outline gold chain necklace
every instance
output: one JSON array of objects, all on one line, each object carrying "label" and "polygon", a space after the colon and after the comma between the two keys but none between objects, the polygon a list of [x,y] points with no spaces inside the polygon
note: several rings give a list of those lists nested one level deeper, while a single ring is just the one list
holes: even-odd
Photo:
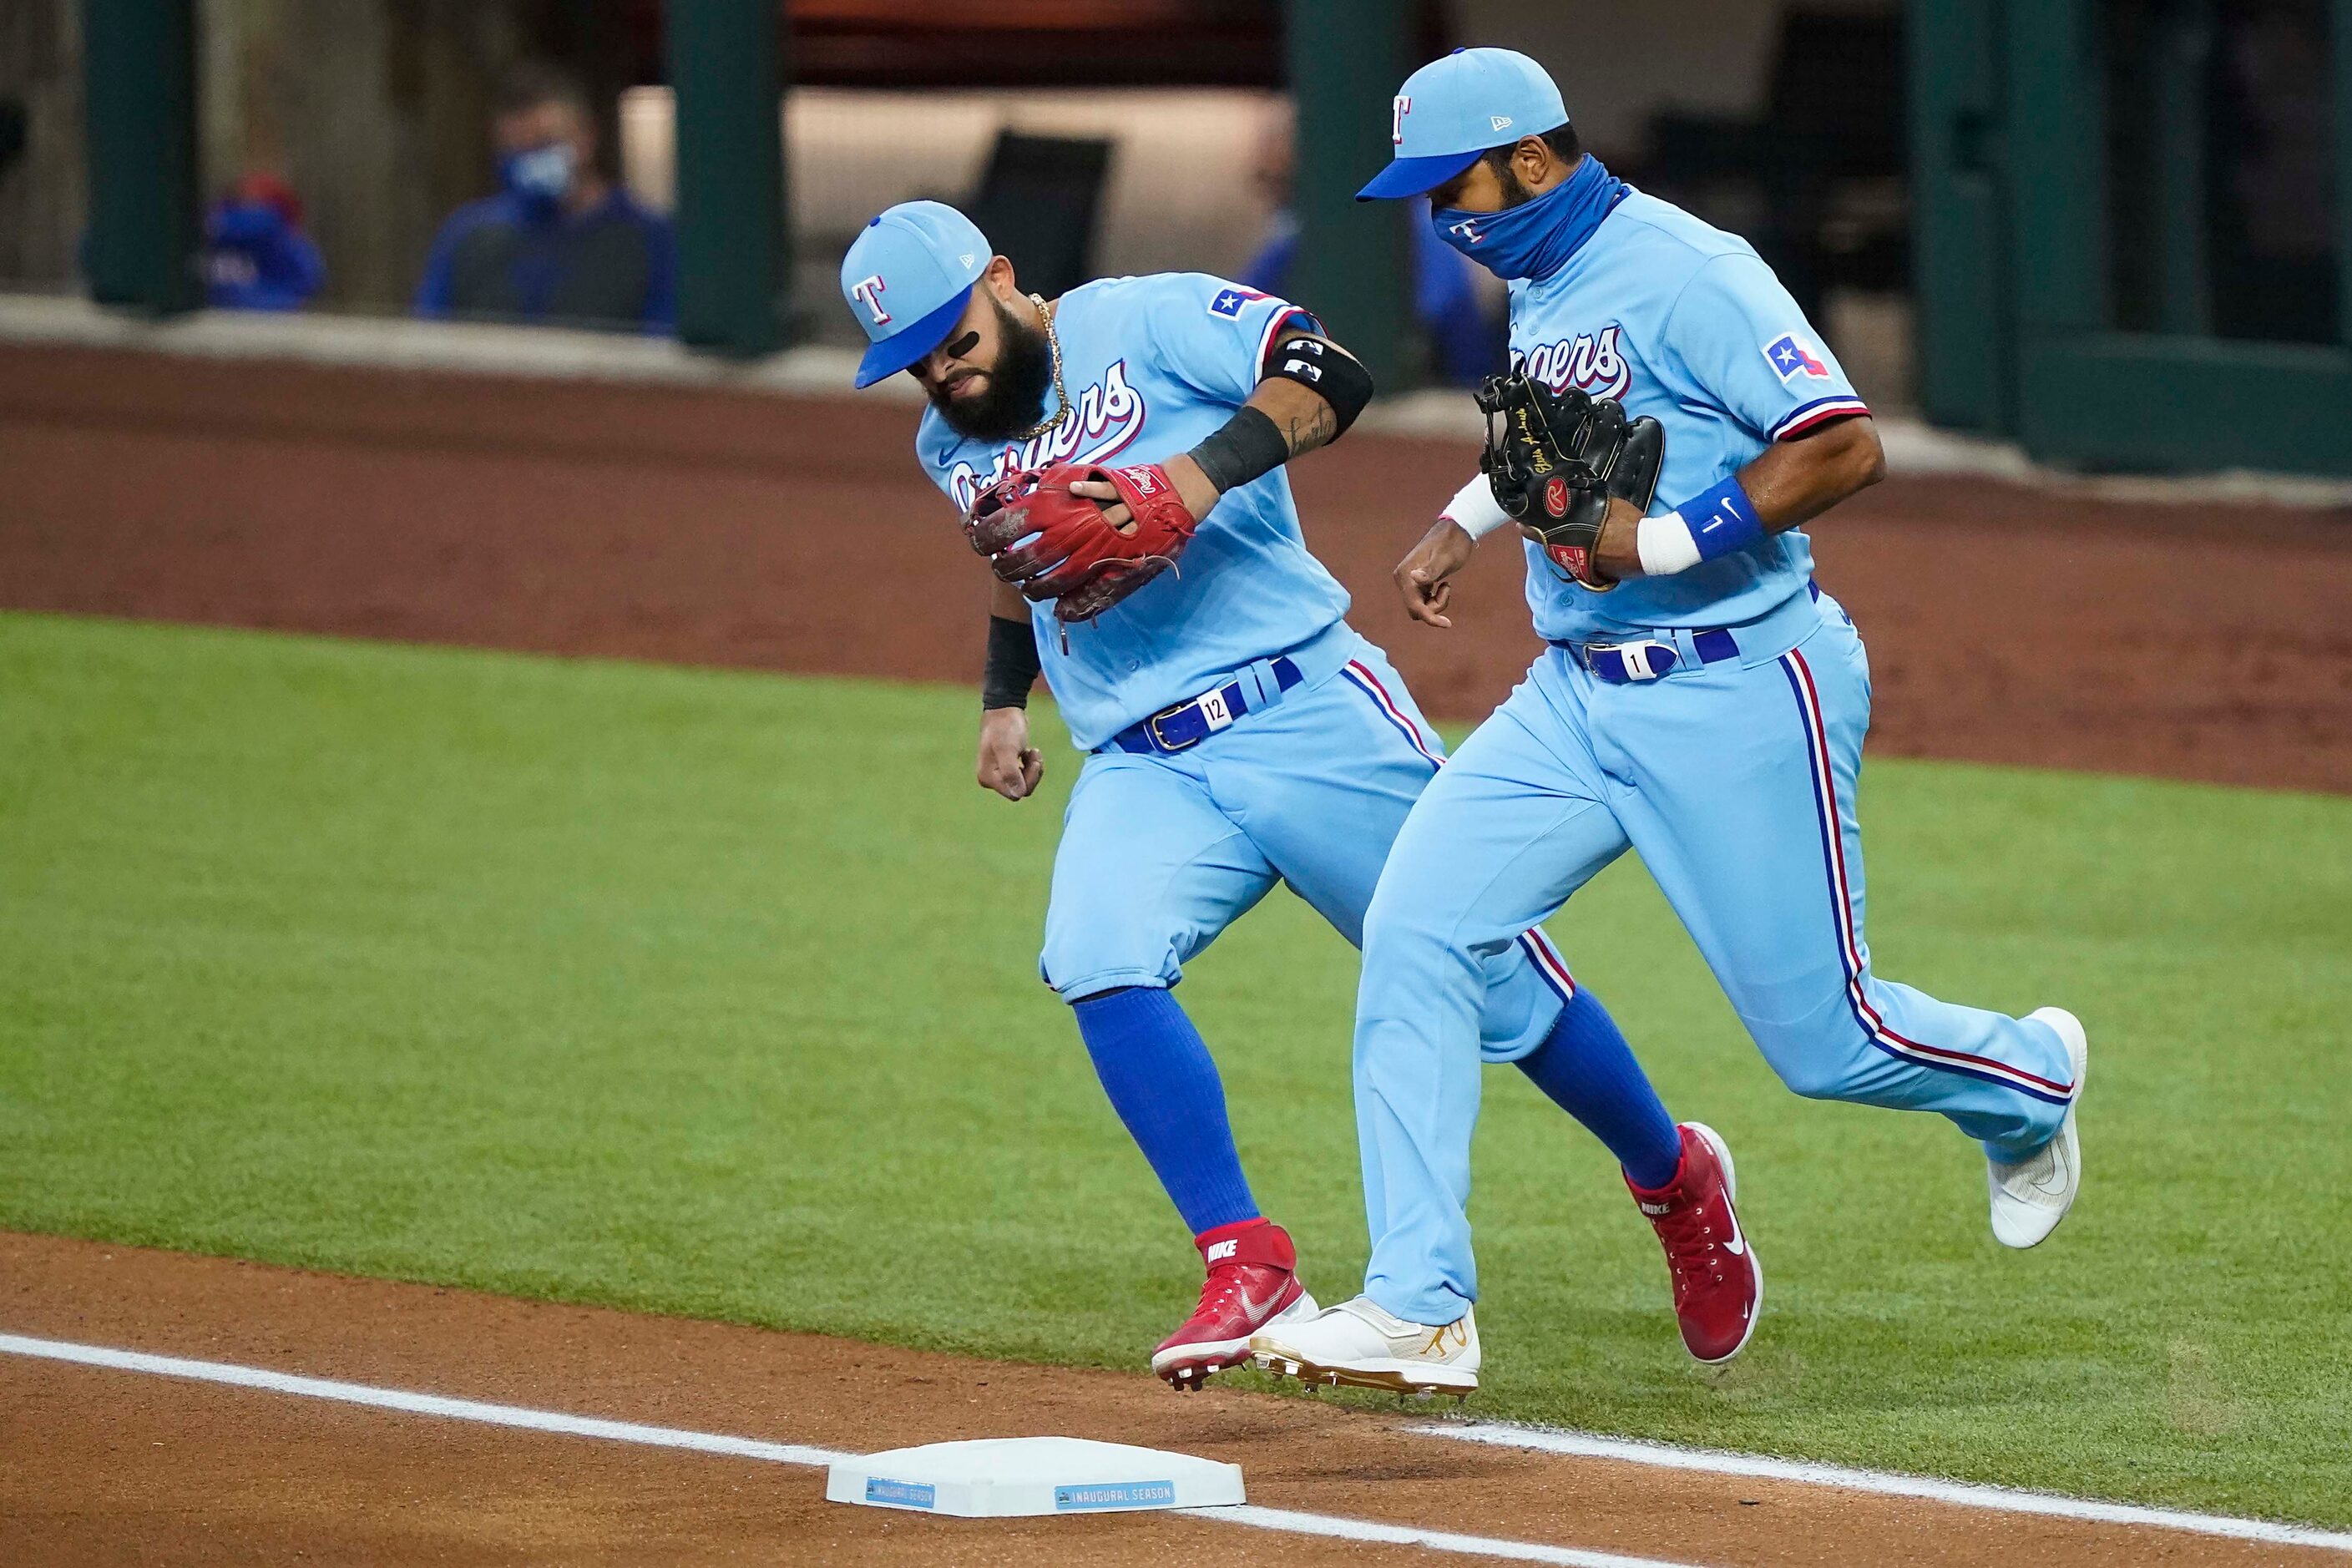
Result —
[{"label": "gold chain necklace", "polygon": [[1016,434],[1012,440],[1026,441],[1042,437],[1059,428],[1071,416],[1072,409],[1064,379],[1062,353],[1054,321],[1054,312],[1043,297],[1033,293],[1027,297],[1038,311],[1048,342],[1051,357],[1051,374],[1058,406],[1054,415]]}]

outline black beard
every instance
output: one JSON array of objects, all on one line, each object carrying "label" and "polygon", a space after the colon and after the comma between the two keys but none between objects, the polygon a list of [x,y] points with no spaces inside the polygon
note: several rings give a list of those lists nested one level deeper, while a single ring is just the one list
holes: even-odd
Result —
[{"label": "black beard", "polygon": [[1508,210],[1534,200],[1534,195],[1517,177],[1514,168],[1507,163],[1497,170],[1502,194],[1503,210]]},{"label": "black beard", "polygon": [[1015,316],[1003,302],[991,297],[999,324],[1001,346],[997,364],[988,373],[985,388],[975,396],[950,398],[943,390],[928,393],[932,405],[951,428],[966,438],[986,442],[1007,441],[1024,434],[1043,419],[1045,397],[1052,384],[1052,350],[1044,331]]}]

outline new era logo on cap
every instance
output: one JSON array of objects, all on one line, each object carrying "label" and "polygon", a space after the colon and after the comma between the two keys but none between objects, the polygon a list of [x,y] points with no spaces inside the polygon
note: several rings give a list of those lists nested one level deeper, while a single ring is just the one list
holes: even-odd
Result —
[{"label": "new era logo on cap", "polygon": [[1494,115],[1490,117],[1491,129],[1498,132],[1509,128],[1513,123],[1512,117],[1502,115]]}]

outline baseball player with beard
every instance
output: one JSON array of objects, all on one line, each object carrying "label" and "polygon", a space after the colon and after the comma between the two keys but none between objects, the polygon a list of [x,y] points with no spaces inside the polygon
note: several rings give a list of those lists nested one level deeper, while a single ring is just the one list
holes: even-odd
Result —
[{"label": "baseball player with beard", "polygon": [[[1363,1296],[1311,1319],[1274,1325],[1253,1342],[1260,1363],[1317,1379],[1392,1378],[1401,1364],[1424,1387],[1475,1383],[1475,1276],[1464,1205],[1478,1080],[1474,1046],[1480,995],[1465,963],[1546,917],[1629,847],[1638,851],[1770,1065],[1800,1095],[1940,1112],[1984,1152],[1995,1237],[2013,1248],[2038,1244],[2068,1211],[2081,1179],[2075,1114],[2088,1050],[2082,1025],[2056,1007],[2019,1018],[1944,1002],[1875,974],[1864,939],[1862,854],[1854,797],[1871,693],[1866,657],[1852,620],[1814,585],[1803,523],[1879,478],[1883,457],[1867,409],[1786,291],[1748,244],[1622,184],[1580,147],[1556,85],[1534,60],[1505,49],[1460,50],[1413,73],[1393,101],[1394,162],[1362,189],[1363,199],[1430,195],[1439,237],[1509,281],[1512,363],[1542,394],[1495,383],[1481,405],[1601,397],[1663,426],[1664,458],[1655,511],[1612,499],[1581,534],[1542,527],[1526,548],[1528,598],[1549,650],[1420,798],[1394,847],[1368,915],[1356,1042],[1359,1118],[1373,1251]],[[1396,573],[1410,614],[1444,627],[1449,584],[1486,531],[1561,497],[1571,481],[1522,413],[1489,439],[1487,472],[1462,491]],[[1685,1256],[1710,1269],[1753,1274],[1753,1247],[1727,1213]],[[1675,1182],[1733,1180],[1721,1143],[1690,1128]],[[1709,1325],[1708,1360],[1736,1354],[1755,1325],[1751,1306]],[[1672,1199],[1636,1184],[1643,1208]]]},{"label": "baseball player with beard", "polygon": [[[908,202],[874,218],[845,258],[841,290],[870,342],[856,384],[908,372],[930,401],[915,439],[919,462],[963,514],[966,536],[994,569],[977,772],[980,784],[1017,803],[1036,790],[1045,763],[1029,741],[1024,702],[1042,667],[1083,761],[1055,860],[1040,972],[1069,1006],[1108,1096],[1192,1233],[1208,1273],[1195,1310],[1153,1353],[1154,1372],[1182,1388],[1244,1358],[1252,1333],[1312,1312],[1289,1236],[1262,1215],[1237,1154],[1216,1065],[1172,991],[1186,963],[1281,881],[1355,943],[1388,847],[1442,761],[1441,743],[1382,653],[1344,622],[1349,595],[1306,548],[1283,464],[1343,434],[1371,395],[1370,377],[1300,308],[1207,275],[1171,274],[1097,280],[1051,301],[1019,290],[1012,267],[962,214],[935,202]],[[1530,923],[1462,960],[1474,1058],[1512,1062],[1610,1147],[1639,1188],[1673,1183],[1683,1141],[1610,1017]],[[1652,1215],[1675,1255],[1685,1208]],[[1693,1193],[1722,1223],[1729,1195],[1720,1185]]]}]

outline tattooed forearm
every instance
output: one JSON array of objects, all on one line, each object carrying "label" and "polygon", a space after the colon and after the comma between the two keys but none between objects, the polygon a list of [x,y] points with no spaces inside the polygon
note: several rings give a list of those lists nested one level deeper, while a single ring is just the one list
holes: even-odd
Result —
[{"label": "tattooed forearm", "polygon": [[1337,416],[1328,404],[1310,395],[1312,407],[1292,415],[1286,422],[1286,437],[1290,456],[1294,458],[1327,444],[1336,437],[1338,430]]}]

